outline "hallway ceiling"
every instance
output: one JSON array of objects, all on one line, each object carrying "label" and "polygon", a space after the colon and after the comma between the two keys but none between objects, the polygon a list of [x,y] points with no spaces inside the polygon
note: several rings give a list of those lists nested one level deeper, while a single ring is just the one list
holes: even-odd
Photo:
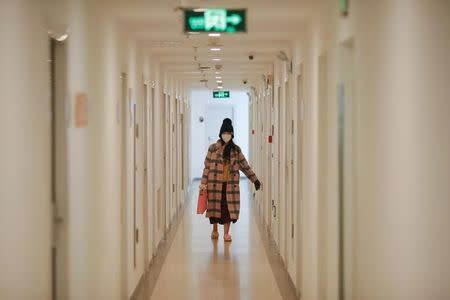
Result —
[{"label": "hallway ceiling", "polygon": [[[216,65],[223,66],[220,71],[225,89],[234,88],[249,88],[255,80],[261,80],[263,74],[267,74],[272,70],[276,55],[280,51],[289,52],[294,37],[302,28],[307,19],[312,13],[317,2],[313,0],[254,0],[242,1],[186,0],[103,0],[107,2],[110,9],[128,33],[137,38],[141,47],[146,51],[158,57],[164,67],[174,73],[177,77],[187,81],[189,86],[200,87],[205,87],[205,83],[200,83],[200,79],[208,79],[207,87],[213,89],[217,87],[215,77]],[[209,7],[230,8],[247,8],[247,33],[223,34],[219,37],[210,37],[206,34],[188,35],[183,32],[183,13],[182,8],[211,8]],[[199,66],[211,67],[210,70],[199,71]],[[221,51],[209,51],[216,45]],[[212,58],[221,58],[221,61],[212,61]],[[248,80],[247,85],[242,84],[244,79]],[[254,56],[253,60],[248,59],[250,54]]]}]

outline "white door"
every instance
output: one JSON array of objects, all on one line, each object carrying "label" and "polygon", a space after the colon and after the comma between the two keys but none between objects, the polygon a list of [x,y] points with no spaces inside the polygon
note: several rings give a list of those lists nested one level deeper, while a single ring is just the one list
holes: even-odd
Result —
[{"label": "white door", "polygon": [[272,135],[273,139],[272,150],[272,178],[271,182],[272,186],[271,190],[272,198],[272,215],[271,228],[274,239],[279,247],[279,226],[278,222],[279,218],[279,209],[278,203],[280,186],[279,175],[279,161],[280,128],[279,130],[280,122],[280,110],[281,87],[277,86],[275,89],[273,100]]},{"label": "white door", "polygon": [[339,171],[338,175],[339,187],[340,223],[340,279],[340,299],[346,300],[352,299],[353,279],[353,210],[353,176],[354,176],[352,160],[353,154],[353,123],[355,119],[354,116],[353,106],[355,102],[353,98],[353,59],[354,61],[353,41],[342,43],[339,48],[339,55],[340,59],[339,72],[338,92],[337,96],[338,104],[338,161]]},{"label": "white door", "polygon": [[149,116],[148,93],[148,85],[144,83],[143,88],[143,122],[142,126],[143,154],[143,176],[142,180],[143,186],[143,214],[144,226],[143,230],[144,258],[144,262],[145,266],[149,263],[151,258],[150,253],[151,231],[152,233],[151,227],[150,229],[151,203],[149,197],[149,167],[148,152],[150,148],[148,146],[148,136]]},{"label": "white door", "polygon": [[121,234],[121,294],[122,298],[127,297],[128,265],[128,237],[127,194],[127,181],[128,183],[127,174],[128,174],[127,169],[128,165],[127,156],[127,131],[129,127],[127,120],[130,109],[128,95],[128,81],[126,73],[122,73],[120,77],[121,81],[121,96],[119,106],[120,104],[120,116],[119,121],[121,129]]},{"label": "white door", "polygon": [[233,122],[233,127],[235,128],[237,124],[234,124],[233,115],[233,106],[224,104],[223,105],[219,104],[215,105],[213,104],[207,106],[206,117],[206,131],[207,135],[206,137],[208,146],[211,144],[216,142],[219,138],[219,134],[222,123],[225,118],[230,118]]},{"label": "white door", "polygon": [[271,198],[271,186],[270,181],[273,181],[271,176],[272,172],[272,144],[269,143],[268,139],[271,134],[272,136],[272,114],[273,106],[272,108],[273,100],[272,102],[273,93],[270,87],[267,92],[267,96],[265,106],[265,121],[268,125],[265,129],[265,133],[263,142],[266,145],[265,150],[266,155],[264,163],[266,166],[266,175],[264,185],[264,192],[266,205],[266,209],[265,220],[266,224],[270,224],[271,222],[272,209]]},{"label": "white door", "polygon": [[303,290],[302,283],[303,279],[302,275],[304,270],[303,265],[303,218],[303,160],[304,118],[305,118],[304,114],[305,100],[303,96],[303,79],[301,74],[302,70],[302,64],[299,68],[300,75],[297,76],[297,115],[299,120],[297,123],[297,136],[296,157],[297,155],[296,164],[296,170],[297,174],[296,179],[296,194],[297,202],[296,209],[297,213],[296,218],[296,245],[297,251],[296,256],[297,274],[296,279],[297,285],[297,289],[301,295]]},{"label": "white door", "polygon": [[67,274],[68,237],[67,224],[67,150],[67,120],[66,116],[67,98],[67,49],[66,44],[51,40],[50,43],[51,88],[52,118],[52,191],[53,215],[53,233],[54,235],[52,249],[52,299],[67,299],[67,285],[68,281]]},{"label": "white door", "polygon": [[295,282],[296,272],[296,262],[295,247],[296,243],[295,232],[295,225],[296,213],[295,209],[296,205],[295,203],[294,164],[294,158],[296,142],[295,143],[294,116],[294,110],[295,104],[291,96],[290,86],[289,82],[286,82],[286,100],[287,114],[286,112],[287,128],[286,148],[287,155],[286,159],[287,175],[286,197],[288,210],[286,213],[286,218],[289,222],[286,224],[287,254],[287,261],[288,271],[294,283]]},{"label": "white door", "polygon": [[318,86],[319,104],[319,165],[318,188],[318,195],[319,199],[318,204],[318,231],[319,235],[318,240],[318,269],[319,275],[318,279],[319,289],[319,299],[326,299],[327,277],[328,272],[327,272],[328,236],[328,232],[327,228],[328,224],[327,207],[327,192],[328,160],[327,156],[328,150],[328,112],[327,69],[327,59],[326,55],[321,55],[319,58],[319,82]]},{"label": "white door", "polygon": [[133,160],[132,164],[133,168],[133,224],[133,233],[134,237],[133,248],[133,252],[134,268],[137,268],[138,256],[137,250],[139,241],[138,214],[137,216],[138,210],[137,196],[138,182],[137,180],[138,176],[138,166],[137,162],[138,154],[138,144],[139,146],[138,137],[138,127],[137,104],[133,102],[132,111],[134,128],[133,141]]},{"label": "white door", "polygon": [[170,96],[165,93],[165,100],[163,105],[165,106],[165,124],[164,133],[165,149],[164,153],[165,159],[165,193],[164,197],[165,201],[165,209],[166,207],[165,214],[166,217],[165,222],[165,231],[169,228],[171,217],[171,211],[170,207],[171,203],[171,199],[170,195],[172,190],[170,174],[171,160],[171,150],[170,139],[171,135],[170,110]]}]

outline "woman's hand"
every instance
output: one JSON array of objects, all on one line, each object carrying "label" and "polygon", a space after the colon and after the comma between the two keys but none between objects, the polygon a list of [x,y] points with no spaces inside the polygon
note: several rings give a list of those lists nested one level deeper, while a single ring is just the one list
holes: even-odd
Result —
[{"label": "woman's hand", "polygon": [[258,191],[261,187],[261,183],[258,179],[256,182],[255,180],[254,186],[255,184],[255,189]]},{"label": "woman's hand", "polygon": [[199,187],[200,190],[202,191],[206,191],[207,189],[207,185],[203,184],[202,183]]}]

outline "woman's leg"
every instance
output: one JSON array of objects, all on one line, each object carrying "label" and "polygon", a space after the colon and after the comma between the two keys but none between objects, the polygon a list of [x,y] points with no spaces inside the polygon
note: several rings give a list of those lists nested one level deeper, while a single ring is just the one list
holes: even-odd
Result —
[{"label": "woman's leg", "polygon": [[213,225],[213,230],[211,234],[211,238],[213,239],[217,239],[219,236],[218,229],[218,225],[219,224],[215,223]]},{"label": "woman's leg", "polygon": [[229,233],[229,231],[231,223],[229,222],[230,223],[225,223],[224,226],[224,235],[228,235]]}]

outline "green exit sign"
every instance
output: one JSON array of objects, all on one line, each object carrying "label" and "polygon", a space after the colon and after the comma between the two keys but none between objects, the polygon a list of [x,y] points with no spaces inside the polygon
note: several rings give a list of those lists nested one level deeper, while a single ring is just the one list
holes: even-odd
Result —
[{"label": "green exit sign", "polygon": [[341,14],[341,15],[346,16],[348,15],[348,0],[338,0],[339,2],[338,7],[339,5],[339,10]]},{"label": "green exit sign", "polygon": [[184,12],[184,16],[185,32],[225,32],[229,33],[240,32],[246,32],[246,9],[193,9],[195,10],[186,9]]},{"label": "green exit sign", "polygon": [[228,91],[213,91],[213,98],[229,98],[230,96],[230,92]]}]

